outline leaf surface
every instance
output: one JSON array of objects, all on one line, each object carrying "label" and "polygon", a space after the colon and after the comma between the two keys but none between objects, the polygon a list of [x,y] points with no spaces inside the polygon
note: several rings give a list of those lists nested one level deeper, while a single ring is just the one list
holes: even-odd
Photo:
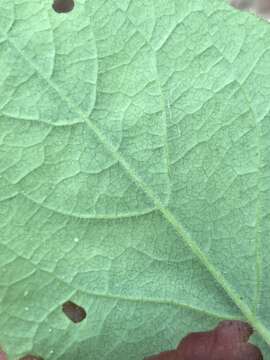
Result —
[{"label": "leaf surface", "polygon": [[[192,2],[131,0],[77,0],[73,10],[65,14],[54,13],[50,0],[38,1],[2,0],[0,6],[0,275],[0,342],[12,360],[28,353],[38,354],[45,359],[82,359],[139,360],[148,355],[174,347],[185,333],[207,329],[224,319],[245,319],[255,328],[257,341],[265,343],[265,356],[270,356],[266,343],[270,343],[269,280],[269,174],[270,26],[253,16],[235,11],[224,1],[197,0]],[[71,301],[85,309],[87,317],[81,324],[74,324],[62,313],[62,304]]]}]

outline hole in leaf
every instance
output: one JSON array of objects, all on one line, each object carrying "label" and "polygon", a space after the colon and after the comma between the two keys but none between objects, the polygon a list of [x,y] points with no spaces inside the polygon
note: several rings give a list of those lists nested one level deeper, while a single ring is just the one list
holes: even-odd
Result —
[{"label": "hole in leaf", "polygon": [[61,13],[66,13],[72,11],[74,7],[74,0],[54,0],[52,7],[56,12]]},{"label": "hole in leaf", "polygon": [[20,360],[43,360],[41,357],[32,355],[28,354],[30,355],[23,356],[25,357],[20,358]]},{"label": "hole in leaf", "polygon": [[86,318],[86,311],[81,307],[74,303],[70,301],[68,301],[62,305],[62,309],[64,313],[72,322],[77,323],[81,322],[82,321]]}]

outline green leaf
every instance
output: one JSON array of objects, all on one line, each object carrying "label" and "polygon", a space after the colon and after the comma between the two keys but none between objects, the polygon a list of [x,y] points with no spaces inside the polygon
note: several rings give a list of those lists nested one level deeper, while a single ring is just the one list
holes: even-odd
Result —
[{"label": "green leaf", "polygon": [[[269,274],[270,188],[269,106],[270,86],[270,25],[250,15],[233,10],[225,1],[215,0],[178,1],[172,0],[76,0],[73,11],[63,14],[53,12],[51,0],[0,0],[0,310],[0,343],[12,360],[27,353],[34,353],[46,359],[140,360],[145,356],[175,347],[179,339],[189,332],[211,328],[223,319],[245,319],[255,328],[257,339],[265,349],[265,358],[270,356],[266,343],[270,343]],[[62,303],[72,301],[87,311],[87,318],[79,324],[72,323],[62,311]]]}]

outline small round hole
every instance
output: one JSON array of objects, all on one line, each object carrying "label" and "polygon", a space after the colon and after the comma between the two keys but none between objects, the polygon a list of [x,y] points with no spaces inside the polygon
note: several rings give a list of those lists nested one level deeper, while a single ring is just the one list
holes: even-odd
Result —
[{"label": "small round hole", "polygon": [[52,7],[55,11],[55,12],[60,13],[66,13],[72,11],[74,7],[74,0],[54,0]]},{"label": "small round hole", "polygon": [[71,321],[75,323],[79,323],[85,319],[87,315],[85,310],[83,308],[76,304],[70,301],[68,301],[62,305],[62,309],[64,313]]}]

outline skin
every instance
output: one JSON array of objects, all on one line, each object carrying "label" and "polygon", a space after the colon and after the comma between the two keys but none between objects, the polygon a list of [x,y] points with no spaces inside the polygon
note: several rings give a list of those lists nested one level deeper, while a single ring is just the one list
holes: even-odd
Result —
[{"label": "skin", "polygon": [[262,355],[259,349],[255,346],[248,342],[248,340],[253,331],[251,327],[247,323],[240,321],[227,321],[227,320],[219,323],[217,327],[209,331],[193,333],[188,334],[179,344],[176,350],[164,352],[146,359],[147,360],[262,360]]},{"label": "skin", "polygon": [[230,0],[230,4],[234,7],[240,10],[250,10],[267,19],[270,19],[270,0]]},{"label": "skin", "polygon": [[252,0],[231,0],[230,3],[232,6],[238,9],[242,10],[246,10],[250,8],[254,1]]},{"label": "skin", "polygon": [[0,347],[0,360],[7,360],[7,356],[6,355],[1,349]]}]

